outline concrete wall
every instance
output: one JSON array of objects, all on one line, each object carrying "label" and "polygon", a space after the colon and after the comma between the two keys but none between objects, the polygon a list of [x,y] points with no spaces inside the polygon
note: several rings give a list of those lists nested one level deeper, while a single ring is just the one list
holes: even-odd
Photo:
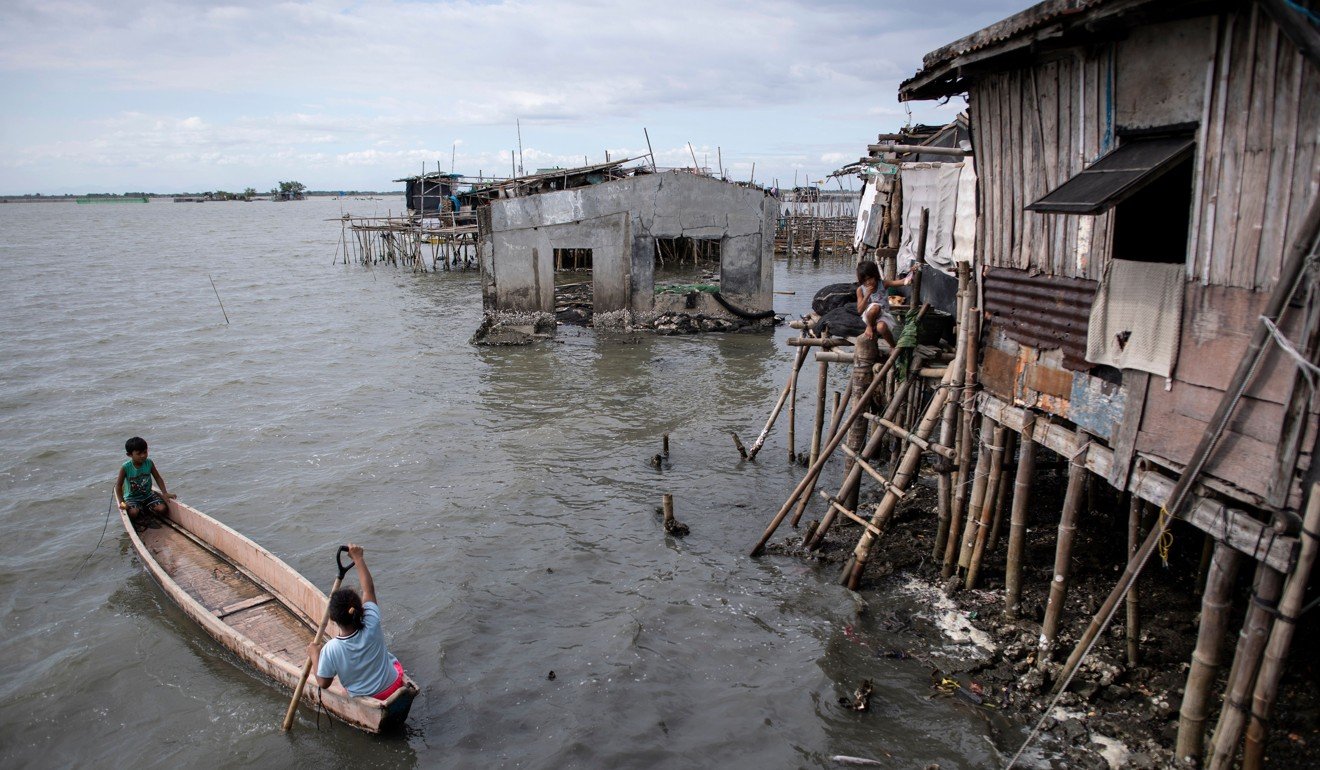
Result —
[{"label": "concrete wall", "polygon": [[758,191],[682,172],[643,175],[587,187],[492,202],[490,209],[490,256],[482,260],[483,284],[493,287],[486,295],[488,309],[553,312],[553,250],[557,248],[593,248],[594,311],[601,313],[624,309],[645,312],[654,309],[655,238],[718,238],[721,242],[721,293],[751,311],[771,309],[773,285],[773,230],[777,207],[775,200]]}]

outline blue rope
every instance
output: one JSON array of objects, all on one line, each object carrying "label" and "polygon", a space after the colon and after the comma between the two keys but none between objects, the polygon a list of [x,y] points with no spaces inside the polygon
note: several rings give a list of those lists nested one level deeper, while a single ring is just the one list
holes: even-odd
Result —
[{"label": "blue rope", "polygon": [[1285,4],[1309,19],[1311,23],[1320,26],[1320,14],[1310,9],[1303,6],[1295,0],[1284,0]]}]

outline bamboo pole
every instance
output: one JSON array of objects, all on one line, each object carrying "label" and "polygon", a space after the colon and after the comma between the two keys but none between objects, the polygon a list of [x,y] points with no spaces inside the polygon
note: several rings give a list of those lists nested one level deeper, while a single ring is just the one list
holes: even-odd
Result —
[{"label": "bamboo pole", "polygon": [[[855,412],[847,417],[815,462],[809,467],[807,472],[749,552],[754,557],[762,553],[765,545],[801,495],[814,483],[822,467],[837,447],[847,430],[861,415]],[[877,384],[882,381],[884,372],[893,367],[897,360],[897,347],[891,354],[880,373],[873,380],[867,398],[873,395]],[[926,312],[927,308],[923,307],[919,312],[918,318]]]},{"label": "bamboo pole", "polygon": [[[967,316],[971,304],[968,289],[970,281],[970,263],[958,262],[956,268],[958,283],[957,301],[958,327],[955,346],[955,357],[949,368],[954,369],[954,376],[949,384],[954,395],[960,393],[964,378],[966,348]],[[932,559],[938,559],[943,554],[948,537],[951,521],[954,473],[949,464],[942,464],[937,479],[937,533],[932,549]],[[955,447],[955,463],[957,456],[957,418],[959,399],[951,396],[946,402],[938,442],[947,447]]]},{"label": "bamboo pole", "polygon": [[994,506],[993,502],[996,497],[1001,482],[1006,443],[1006,428],[1001,424],[995,424],[991,448],[990,469],[987,482],[986,500],[991,504],[983,505],[978,523],[974,546],[970,559],[965,582],[965,589],[972,589],[976,587],[989,535]]},{"label": "bamboo pole", "polygon": [[1176,755],[1182,762],[1191,757],[1199,760],[1203,747],[1207,705],[1211,688],[1222,661],[1222,649],[1231,601],[1231,591],[1240,560],[1240,553],[1223,542],[1216,542],[1204,589],[1198,635],[1179,713],[1179,725],[1176,742]]},{"label": "bamboo pole", "polygon": [[[788,410],[787,453],[788,462],[792,464],[796,462],[796,416],[797,386],[801,367],[797,366],[792,374]],[[802,356],[804,362],[806,357]]]},{"label": "bamboo pole", "polygon": [[[853,591],[857,589],[875,538],[869,528],[863,534],[854,550],[854,555],[844,567],[841,582]],[[916,432],[919,437],[926,438],[932,433],[939,421],[945,401],[949,398],[950,391],[947,387],[953,374],[951,369],[942,384],[936,391],[925,411]],[[914,476],[922,454],[921,448],[914,444],[908,447],[891,481],[895,490],[905,490]],[[899,498],[894,489],[889,489],[876,508],[870,522],[882,531],[896,506]]]},{"label": "bamboo pole", "polygon": [[812,438],[809,453],[809,463],[814,463],[819,455],[821,446],[822,434],[824,427],[825,401],[828,384],[828,362],[820,362],[818,371],[816,404]]},{"label": "bamboo pole", "polygon": [[789,377],[765,425],[757,439],[748,451],[748,459],[753,460],[762,447],[782,409],[788,398],[809,348],[799,347]]},{"label": "bamboo pole", "polygon": [[[976,410],[975,403],[975,394],[978,340],[979,334],[979,315],[976,308],[970,306],[966,315],[966,328],[964,350],[964,374],[960,423],[956,443],[959,453],[954,485],[953,505],[950,512],[950,530],[947,541],[942,569],[942,577],[950,577],[956,567],[954,558],[960,538],[964,511],[968,499],[972,449]],[[969,287],[969,304],[973,303]]]},{"label": "bamboo pole", "polygon": [[881,472],[845,445],[840,448],[870,476],[887,491],[892,491],[901,499],[906,498],[906,493],[892,484]]},{"label": "bamboo pole", "polygon": [[1014,481],[1014,491],[1010,519],[1009,539],[1007,549],[1005,576],[1005,599],[1004,614],[1010,618],[1017,618],[1021,593],[1021,579],[1030,496],[1035,468],[1035,445],[1033,441],[1035,417],[1033,412],[1027,412],[1026,421],[1021,432],[1019,459]]},{"label": "bamboo pole", "polygon": [[[874,365],[879,355],[874,339],[859,337],[853,351],[854,364],[851,376],[854,394],[871,392],[869,387],[874,377]],[[867,424],[863,419],[853,422],[844,444],[855,452],[861,450],[867,440]],[[874,407],[874,401],[872,397],[860,398],[855,396],[851,408],[854,413],[865,417]],[[839,493],[838,498],[846,508],[856,510],[858,489],[855,485],[850,491]],[[845,464],[845,471],[851,472],[853,468],[853,460],[848,460]]]},{"label": "bamboo pole", "polygon": [[1257,770],[1262,764],[1266,734],[1266,722],[1269,718],[1277,695],[1278,682],[1281,677],[1311,574],[1320,546],[1320,484],[1312,484],[1309,494],[1309,501],[1301,531],[1301,550],[1297,561],[1286,580],[1280,604],[1278,622],[1273,625],[1256,681],[1251,704],[1251,716],[1247,731],[1242,766],[1244,770]]},{"label": "bamboo pole", "polygon": [[[1126,626],[1125,630],[1127,659],[1129,667],[1136,667],[1139,663],[1140,611],[1139,610],[1139,590],[1135,584],[1128,594],[1126,605]],[[1135,494],[1131,495],[1127,535],[1128,541],[1127,557],[1129,561],[1135,554],[1139,546],[1141,521],[1148,504]]]},{"label": "bamboo pole", "polygon": [[1057,635],[1066,595],[1071,567],[1071,553],[1075,535],[1078,515],[1084,495],[1088,472],[1085,463],[1085,448],[1071,459],[1066,495],[1058,528],[1055,562],[1046,611],[1039,643],[1037,666],[1043,669],[1048,659],[1050,650]]},{"label": "bamboo pole", "polygon": [[992,522],[986,547],[987,552],[993,553],[997,549],[1000,539],[1004,511],[1012,484],[1008,481],[1007,472],[1012,466],[1017,448],[1017,433],[1008,429],[1005,435],[1004,448],[1001,458],[1000,476],[994,487],[995,491]]},{"label": "bamboo pole", "polygon": [[975,546],[977,527],[974,526],[979,520],[984,503],[990,468],[992,452],[992,441],[995,423],[988,415],[981,415],[980,440],[975,468],[972,478],[972,485],[956,564],[959,569],[966,569],[970,564],[971,556]]},{"label": "bamboo pole", "polygon": [[[951,448],[921,438],[906,428],[888,419],[872,414],[867,414],[863,418],[875,424],[876,428],[884,430],[897,439],[915,444],[924,450],[939,455],[947,459],[956,459],[956,452]],[[909,400],[910,405],[913,400]]]},{"label": "bamboo pole", "polygon": [[1230,766],[1236,754],[1246,720],[1246,710],[1260,664],[1261,655],[1268,639],[1273,620],[1272,613],[1276,607],[1283,584],[1283,574],[1263,563],[1258,562],[1248,612],[1240,631],[1217,725],[1214,731],[1209,762],[1205,766],[1210,770],[1224,770]]}]

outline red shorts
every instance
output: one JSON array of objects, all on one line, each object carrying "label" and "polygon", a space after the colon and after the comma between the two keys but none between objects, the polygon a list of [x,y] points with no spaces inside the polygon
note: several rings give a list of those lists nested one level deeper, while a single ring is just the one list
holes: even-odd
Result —
[{"label": "red shorts", "polygon": [[404,685],[405,680],[403,668],[400,662],[394,661],[394,667],[397,673],[397,678],[392,684],[372,697],[382,701],[387,700],[390,696]]}]

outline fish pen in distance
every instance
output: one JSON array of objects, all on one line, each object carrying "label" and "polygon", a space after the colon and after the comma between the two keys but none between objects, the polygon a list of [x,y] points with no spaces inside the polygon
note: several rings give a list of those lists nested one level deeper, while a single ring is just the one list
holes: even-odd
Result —
[{"label": "fish pen in distance", "polygon": [[427,216],[405,215],[378,217],[356,217],[348,213],[341,217],[341,239],[336,257],[336,263],[342,257],[343,264],[355,263],[365,265],[387,264],[405,267],[417,272],[474,269],[477,265],[478,229],[474,212],[432,213]]}]

